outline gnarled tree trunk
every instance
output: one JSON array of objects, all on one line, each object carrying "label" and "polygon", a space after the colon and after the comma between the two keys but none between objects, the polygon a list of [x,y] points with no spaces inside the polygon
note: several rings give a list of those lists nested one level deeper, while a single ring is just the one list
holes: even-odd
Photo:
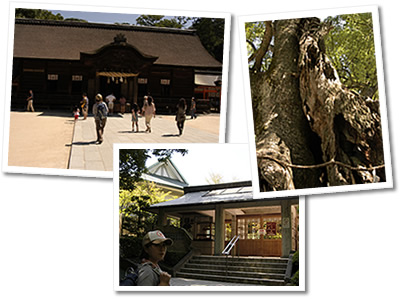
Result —
[{"label": "gnarled tree trunk", "polygon": [[275,160],[281,160],[291,164],[306,164],[315,163],[314,153],[310,150],[313,140],[313,134],[310,129],[306,117],[302,112],[302,108],[299,87],[298,72],[299,42],[298,31],[300,19],[278,21],[274,23],[275,30],[274,53],[272,64],[266,74],[260,73],[251,75],[253,106],[257,153],[260,176],[260,190],[264,191],[273,190],[281,190],[299,188],[315,187],[315,182],[318,182],[319,170],[309,170],[291,169]]},{"label": "gnarled tree trunk", "polygon": [[[367,100],[343,87],[334,68],[325,54],[321,25],[318,18],[281,20],[274,22],[275,35],[273,60],[268,72],[251,74],[251,84],[256,141],[261,191],[294,189],[373,182],[376,178],[369,169],[360,170],[360,167],[370,167],[383,164],[383,146],[380,121],[379,102]],[[381,180],[385,180],[384,169],[379,169],[378,173]],[[323,167],[312,167],[312,165],[331,162]],[[298,168],[293,165],[310,166],[310,168]]]}]

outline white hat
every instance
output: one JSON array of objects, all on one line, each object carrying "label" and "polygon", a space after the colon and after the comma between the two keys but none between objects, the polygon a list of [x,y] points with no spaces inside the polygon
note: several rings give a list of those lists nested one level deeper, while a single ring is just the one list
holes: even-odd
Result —
[{"label": "white hat", "polygon": [[142,243],[143,247],[150,243],[159,244],[164,243],[168,246],[171,246],[173,243],[172,239],[168,238],[165,237],[163,233],[159,230],[155,230],[157,231],[151,231],[146,234],[143,239]]}]

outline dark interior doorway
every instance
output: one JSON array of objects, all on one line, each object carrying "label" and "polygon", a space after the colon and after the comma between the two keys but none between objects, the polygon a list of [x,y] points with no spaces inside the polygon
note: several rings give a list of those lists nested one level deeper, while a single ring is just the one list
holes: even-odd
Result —
[{"label": "dark interior doorway", "polygon": [[120,82],[120,78],[114,78],[114,80],[112,80],[112,78],[101,76],[100,79],[100,92],[103,96],[103,98],[104,98],[111,93],[114,93],[114,95],[118,100],[120,98],[121,94],[121,88],[122,82]]}]

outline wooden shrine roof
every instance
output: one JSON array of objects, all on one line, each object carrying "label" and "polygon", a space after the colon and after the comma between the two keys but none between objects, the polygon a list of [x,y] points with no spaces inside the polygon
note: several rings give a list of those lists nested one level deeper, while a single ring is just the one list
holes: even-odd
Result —
[{"label": "wooden shrine roof", "polygon": [[80,60],[80,52],[93,52],[108,44],[112,43],[118,34],[123,34],[126,38],[126,42],[133,46],[145,55],[158,57],[154,64],[161,65],[182,66],[204,68],[221,68],[222,64],[213,58],[202,45],[199,38],[194,30],[187,30],[167,28],[124,25],[116,25],[62,21],[23,19],[16,19],[14,37],[14,58],[25,58],[67,60]]}]

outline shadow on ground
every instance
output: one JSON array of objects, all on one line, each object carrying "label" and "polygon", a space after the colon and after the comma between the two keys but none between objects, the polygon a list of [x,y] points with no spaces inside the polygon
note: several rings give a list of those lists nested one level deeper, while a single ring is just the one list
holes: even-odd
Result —
[{"label": "shadow on ground", "polygon": [[70,146],[74,145],[81,146],[85,146],[94,144],[98,144],[97,143],[96,139],[95,141],[85,142],[74,142],[71,144],[66,144],[66,146]]}]

